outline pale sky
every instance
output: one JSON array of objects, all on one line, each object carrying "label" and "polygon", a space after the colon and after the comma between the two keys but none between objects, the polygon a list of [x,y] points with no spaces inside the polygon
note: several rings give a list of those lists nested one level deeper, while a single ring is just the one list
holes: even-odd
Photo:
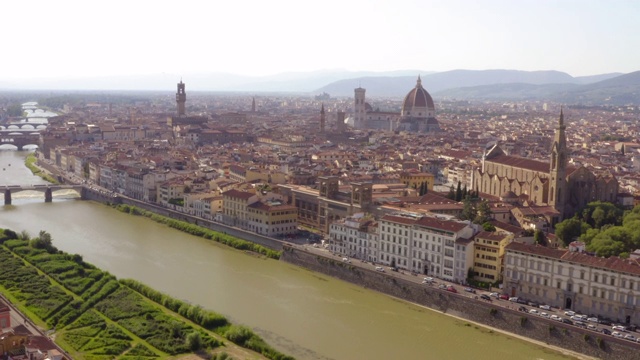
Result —
[{"label": "pale sky", "polygon": [[640,69],[640,0],[436,0],[329,0],[315,1],[293,0],[112,0],[106,1],[38,0],[2,1],[0,25],[2,47],[0,61],[0,81],[21,78],[103,76],[164,73],[181,74],[200,72],[219,72],[246,75],[269,75],[283,72],[334,69],[373,71],[407,70],[442,71],[458,69],[475,69],[559,70],[577,76],[614,72],[628,73]]}]

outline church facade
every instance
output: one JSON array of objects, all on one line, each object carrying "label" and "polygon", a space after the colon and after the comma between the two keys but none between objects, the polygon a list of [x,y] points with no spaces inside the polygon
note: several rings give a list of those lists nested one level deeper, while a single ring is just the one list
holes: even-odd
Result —
[{"label": "church facade", "polygon": [[497,197],[504,201],[529,206],[547,207],[547,218],[552,227],[560,221],[571,216],[591,201],[602,201],[615,202],[618,194],[618,181],[612,176],[597,176],[584,166],[576,167],[568,165],[569,156],[566,144],[564,117],[561,111],[550,154],[550,162],[546,162],[508,155],[496,144],[486,150],[483,155],[481,168],[474,170],[472,180],[472,188],[481,193]]}]

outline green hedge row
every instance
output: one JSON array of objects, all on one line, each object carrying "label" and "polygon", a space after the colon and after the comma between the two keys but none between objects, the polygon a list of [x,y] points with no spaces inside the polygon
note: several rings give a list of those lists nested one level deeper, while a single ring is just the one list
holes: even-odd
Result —
[{"label": "green hedge row", "polygon": [[275,259],[280,259],[281,252],[273,250],[258,244],[249,241],[236,238],[232,236],[215,231],[186,222],[159,215],[155,213],[132,206],[121,204],[114,207],[118,210],[133,215],[143,216],[181,231],[197,236],[212,240],[240,250],[245,250],[255,252],[266,256]]},{"label": "green hedge row", "polygon": [[226,318],[220,314],[202,309],[200,306],[195,306],[171,297],[132,279],[121,279],[120,283],[136,291],[151,300],[171,310],[209,330],[215,330],[215,329],[229,324]]}]

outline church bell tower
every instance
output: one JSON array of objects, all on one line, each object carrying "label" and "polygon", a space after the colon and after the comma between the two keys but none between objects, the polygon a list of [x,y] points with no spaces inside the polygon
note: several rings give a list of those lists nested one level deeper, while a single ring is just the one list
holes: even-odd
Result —
[{"label": "church bell tower", "polygon": [[564,218],[565,204],[568,197],[567,190],[566,170],[567,162],[567,154],[564,118],[563,111],[561,108],[559,121],[555,131],[554,140],[551,150],[550,179],[549,198],[549,205],[553,206],[560,214],[559,222]]}]

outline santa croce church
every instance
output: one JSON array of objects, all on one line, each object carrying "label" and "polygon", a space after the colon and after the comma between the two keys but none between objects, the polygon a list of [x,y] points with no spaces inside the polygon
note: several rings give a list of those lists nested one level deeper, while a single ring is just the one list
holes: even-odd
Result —
[{"label": "santa croce church", "polygon": [[481,168],[474,170],[472,177],[472,188],[482,193],[497,197],[506,202],[516,205],[540,207],[540,213],[545,216],[552,227],[558,222],[565,218],[570,217],[590,202],[595,201],[616,202],[618,193],[618,181],[612,176],[598,176],[583,166],[576,167],[568,164],[569,155],[567,151],[563,110],[561,110],[550,153],[550,162],[546,162],[508,155],[496,144],[488,148],[483,155]]}]

